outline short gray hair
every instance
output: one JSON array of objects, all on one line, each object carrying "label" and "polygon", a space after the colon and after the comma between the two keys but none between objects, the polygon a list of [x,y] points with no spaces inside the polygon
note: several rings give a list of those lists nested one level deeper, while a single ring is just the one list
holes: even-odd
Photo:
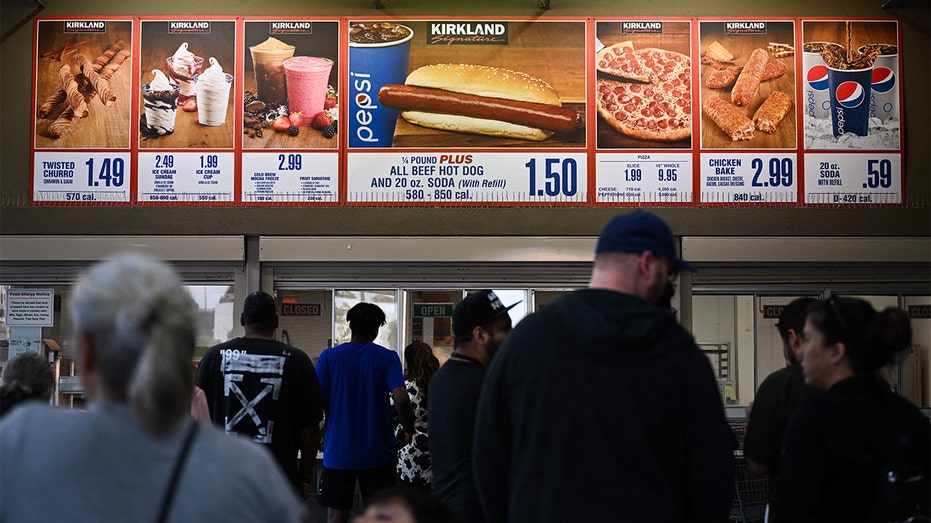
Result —
[{"label": "short gray hair", "polygon": [[106,397],[120,397],[125,394],[140,421],[153,434],[169,432],[189,411],[192,392],[191,363],[195,339],[195,304],[174,271],[165,263],[138,254],[126,254],[97,264],[82,277],[71,300],[72,314],[76,333],[88,336],[96,351],[101,393]]}]

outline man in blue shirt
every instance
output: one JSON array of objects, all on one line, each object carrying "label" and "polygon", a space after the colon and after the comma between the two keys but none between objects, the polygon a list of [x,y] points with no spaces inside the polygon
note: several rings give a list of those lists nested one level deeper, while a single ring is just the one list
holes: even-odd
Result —
[{"label": "man in blue shirt", "polygon": [[385,313],[376,305],[362,302],[351,308],[346,317],[352,333],[350,341],[324,351],[319,358],[316,368],[325,416],[323,469],[320,503],[328,508],[328,522],[348,522],[357,480],[364,500],[379,490],[395,484],[395,467],[396,447],[389,398],[389,392],[409,442],[414,430],[414,414],[405,386],[401,362],[397,353],[374,343],[380,327],[385,324]]}]

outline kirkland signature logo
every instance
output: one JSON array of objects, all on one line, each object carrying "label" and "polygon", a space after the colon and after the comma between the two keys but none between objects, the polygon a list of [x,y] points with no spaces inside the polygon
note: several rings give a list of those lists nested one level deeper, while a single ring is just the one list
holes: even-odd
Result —
[{"label": "kirkland signature logo", "polygon": [[64,33],[106,33],[106,21],[64,21]]},{"label": "kirkland signature logo", "polygon": [[663,30],[663,22],[622,22],[621,27],[621,34],[662,34]]},{"label": "kirkland signature logo", "polygon": [[270,23],[269,34],[312,34],[312,22],[307,21],[293,22],[278,21]]},{"label": "kirkland signature logo", "polygon": [[174,21],[169,23],[169,34],[195,33],[208,34],[210,33],[210,22],[196,21]]},{"label": "kirkland signature logo", "polygon": [[738,21],[736,22],[725,22],[725,34],[767,34],[767,22],[742,22]]},{"label": "kirkland signature logo", "polygon": [[504,22],[428,22],[427,27],[427,43],[431,45],[443,44],[448,45],[469,45],[480,44],[503,45],[508,43],[508,23]]}]

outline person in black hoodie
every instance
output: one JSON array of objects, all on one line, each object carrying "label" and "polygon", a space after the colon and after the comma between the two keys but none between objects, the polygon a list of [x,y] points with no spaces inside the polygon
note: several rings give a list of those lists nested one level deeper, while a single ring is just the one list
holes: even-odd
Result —
[{"label": "person in black hoodie", "polygon": [[599,239],[589,288],[565,295],[521,321],[506,340],[488,369],[479,404],[473,451],[476,486],[488,522],[643,521],[668,522],[718,522],[728,520],[735,477],[734,438],[728,426],[712,367],[691,336],[676,320],[675,312],[659,305],[668,280],[681,269],[695,271],[694,267],[677,256],[670,228],[654,214],[638,211],[616,217],[607,224]]}]

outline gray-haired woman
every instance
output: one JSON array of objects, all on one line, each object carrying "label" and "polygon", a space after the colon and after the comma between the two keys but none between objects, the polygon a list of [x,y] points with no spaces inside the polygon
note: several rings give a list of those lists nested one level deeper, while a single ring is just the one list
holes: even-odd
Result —
[{"label": "gray-haired woman", "polygon": [[[267,451],[250,442],[225,435],[217,429],[194,422],[189,415],[192,387],[190,369],[195,337],[195,305],[173,271],[163,263],[137,255],[124,255],[92,267],[75,289],[71,303],[77,359],[89,405],[87,413],[75,413],[39,405],[22,405],[0,422],[0,473],[2,477],[0,515],[1,521],[175,521],[302,521],[304,509]],[[54,495],[48,495],[49,485],[54,485]]]}]

